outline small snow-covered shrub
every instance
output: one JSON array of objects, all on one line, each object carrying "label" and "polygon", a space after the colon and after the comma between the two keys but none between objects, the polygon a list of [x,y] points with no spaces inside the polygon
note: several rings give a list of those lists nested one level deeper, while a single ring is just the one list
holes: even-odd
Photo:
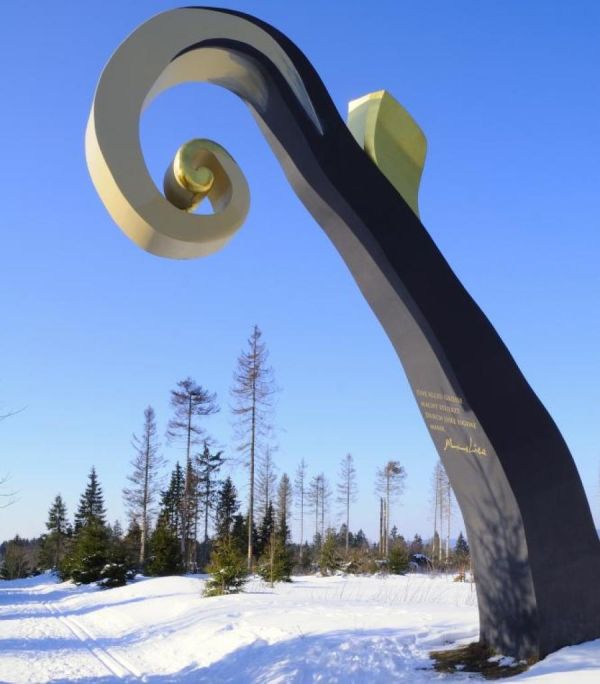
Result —
[{"label": "small snow-covered shrub", "polygon": [[97,585],[104,588],[112,588],[125,585],[129,581],[133,580],[135,576],[135,570],[127,562],[121,561],[119,562],[109,562],[103,567],[100,573],[100,580]]}]

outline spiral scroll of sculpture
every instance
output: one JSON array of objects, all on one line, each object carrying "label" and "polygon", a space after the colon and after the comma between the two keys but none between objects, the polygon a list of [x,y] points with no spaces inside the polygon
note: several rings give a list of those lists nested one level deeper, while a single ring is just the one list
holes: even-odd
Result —
[{"label": "spiral scroll of sculpture", "polygon": [[[417,216],[417,190],[426,149],[423,134],[397,103],[380,91],[352,103],[348,129],[313,66],[293,43],[270,25],[248,15],[222,9],[184,8],[162,13],[141,26],[121,44],[101,74],[86,131],[86,155],[91,177],[112,218],[135,243],[154,254],[181,259],[206,255],[222,247],[242,224],[250,203],[246,181],[231,156],[215,143],[199,140],[181,154],[189,161],[167,171],[164,196],[154,184],[146,168],[139,141],[139,116],[157,94],[181,82],[200,81],[221,85],[239,96],[247,104],[281,164],[292,187],[337,248],[397,352],[425,422],[450,479],[466,525],[477,586],[481,641],[516,658],[539,658],[563,646],[600,637],[600,544],[575,464],[556,425],[526,381],[502,340],[452,271]],[[213,215],[198,215],[188,210],[205,196],[213,203]]]}]

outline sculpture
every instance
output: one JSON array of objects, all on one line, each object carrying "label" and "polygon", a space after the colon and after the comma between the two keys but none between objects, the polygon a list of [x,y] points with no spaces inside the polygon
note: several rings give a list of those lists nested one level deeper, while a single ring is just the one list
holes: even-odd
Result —
[{"label": "sculpture", "polygon": [[[365,151],[341,119],[316,71],[297,47],[276,29],[253,17],[229,10],[182,8],[161,14],[139,27],[115,52],[100,78],[86,133],[86,155],[92,179],[110,214],[129,237],[146,250],[165,257],[189,258],[208,254],[223,246],[243,221],[248,207],[247,185],[233,159],[213,142],[195,142],[179,154],[192,160],[166,172],[165,197],[155,187],[146,169],[139,143],[138,125],[141,112],[159,92],[184,81],[208,81],[226,87],[247,102],[295,191],[337,248],[398,353],[432,438],[450,478],[466,524],[477,582],[481,640],[502,652],[520,658],[539,658],[565,645],[600,637],[600,544],[575,464],[557,427],[524,378],[501,339],[449,267],[418,218],[416,199],[426,143],[415,123],[388,97],[379,92],[353,105],[349,124]],[[185,211],[207,194],[216,213],[199,216]]]}]

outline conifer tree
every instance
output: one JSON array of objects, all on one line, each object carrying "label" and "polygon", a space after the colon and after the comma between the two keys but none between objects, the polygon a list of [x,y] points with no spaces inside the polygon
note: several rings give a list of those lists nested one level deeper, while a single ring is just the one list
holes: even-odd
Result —
[{"label": "conifer tree", "polygon": [[295,496],[298,508],[300,527],[300,547],[303,548],[304,544],[304,522],[306,498],[306,491],[307,483],[306,478],[307,466],[303,457],[298,467],[295,478],[294,485]]},{"label": "conifer tree", "polygon": [[255,549],[257,556],[261,556],[265,550],[275,531],[275,518],[272,500],[268,505],[260,526],[258,533],[258,542]]},{"label": "conifer tree", "polygon": [[282,531],[276,528],[271,535],[264,549],[258,564],[258,572],[262,579],[274,587],[274,582],[290,582],[293,563],[291,554],[284,541]]},{"label": "conifer tree", "polygon": [[454,552],[457,564],[464,574],[464,570],[470,565],[470,548],[461,530],[456,542]]},{"label": "conifer tree", "polygon": [[277,492],[277,523],[278,533],[284,545],[288,544],[290,537],[290,533],[289,520],[291,515],[292,503],[292,486],[288,475],[284,472],[280,480]]},{"label": "conifer tree", "polygon": [[151,520],[155,513],[156,500],[159,490],[159,469],[166,463],[159,453],[155,413],[153,407],[149,406],[144,410],[144,424],[141,438],[133,434],[132,443],[135,454],[131,462],[132,472],[127,479],[132,483],[122,491],[130,520],[136,520],[140,527],[140,539],[139,564],[143,567],[146,555],[146,548],[150,530]]},{"label": "conifer tree", "polygon": [[274,502],[277,478],[276,473],[276,467],[272,457],[272,450],[270,446],[266,446],[264,453],[258,460],[257,464],[256,479],[255,514],[256,520],[262,520],[266,513],[269,503]]},{"label": "conifer tree", "polygon": [[78,509],[75,517],[75,536],[69,552],[65,557],[59,571],[63,579],[72,578],[77,584],[94,582],[101,579],[101,571],[109,559],[110,544],[109,533],[105,520],[105,511],[103,493],[95,470],[92,466],[88,479],[88,483],[84,492],[81,496]]},{"label": "conifer tree", "polygon": [[216,536],[221,539],[231,536],[234,522],[234,518],[239,508],[237,496],[237,491],[231,477],[227,477],[223,483],[219,491],[216,509]]},{"label": "conifer tree", "polygon": [[165,522],[179,541],[183,533],[181,522],[181,511],[185,484],[183,471],[181,465],[177,462],[171,476],[167,489],[162,492],[161,501],[161,511],[160,515],[165,517]]},{"label": "conifer tree", "polygon": [[202,452],[197,458],[197,471],[199,491],[199,495],[204,515],[204,529],[203,542],[206,547],[209,541],[208,533],[209,521],[211,519],[217,500],[219,483],[218,476],[219,472],[222,467],[225,460],[222,451],[211,453],[206,441]]},{"label": "conifer tree", "polygon": [[248,348],[239,355],[231,392],[234,403],[233,412],[237,420],[236,429],[239,446],[239,450],[247,460],[249,468],[248,536],[247,555],[248,572],[252,569],[253,555],[253,535],[255,511],[255,465],[261,442],[268,434],[271,428],[270,415],[272,408],[272,397],[275,391],[272,368],[268,366],[268,354],[265,343],[261,341],[262,333],[255,324],[248,342]]},{"label": "conifer tree", "polygon": [[146,571],[149,575],[158,576],[164,576],[180,574],[184,571],[182,560],[179,540],[171,525],[167,513],[163,512],[159,518],[156,527],[151,536],[149,541],[150,553],[146,566]]},{"label": "conifer tree", "polygon": [[181,535],[180,539],[181,551],[186,570],[191,568],[196,542],[194,535],[195,522],[198,513],[197,500],[197,483],[192,462],[192,450],[194,445],[202,442],[205,434],[202,419],[217,412],[219,408],[216,402],[216,395],[207,391],[189,377],[177,383],[176,389],[171,391],[171,406],[173,410],[173,416],[168,425],[167,437],[170,442],[178,442],[183,445],[185,452],[185,460],[183,497],[180,505]]},{"label": "conifer tree", "polygon": [[356,470],[352,456],[349,452],[342,460],[340,465],[339,478],[337,486],[337,502],[343,506],[345,521],[345,549],[346,555],[348,554],[349,544],[350,505],[356,501],[357,493]]},{"label": "conifer tree", "polygon": [[68,529],[67,511],[66,506],[60,494],[58,494],[55,498],[49,510],[46,526],[48,534],[44,542],[44,550],[51,563],[51,568],[58,568],[61,562],[65,552],[65,544],[68,537]]},{"label": "conifer tree", "polygon": [[88,483],[84,492],[80,498],[79,505],[75,517],[75,533],[77,534],[83,526],[97,525],[102,527],[106,526],[104,501],[102,489],[99,483],[95,468],[93,466],[87,479]]},{"label": "conifer tree", "polygon": [[389,537],[390,507],[392,502],[399,497],[403,490],[406,476],[406,472],[403,466],[398,461],[390,460],[381,468],[377,471],[376,490],[381,496],[382,502],[382,554],[387,557],[389,550]]},{"label": "conifer tree", "polygon": [[246,580],[247,572],[247,563],[241,550],[233,535],[237,518],[236,513],[239,507],[236,490],[229,476],[224,482],[219,492],[218,504],[216,510],[216,521],[217,535],[209,564],[207,569],[211,576],[206,583],[204,591],[205,596],[211,596],[234,593],[241,591]]},{"label": "conifer tree", "polygon": [[332,574],[340,568],[341,563],[336,545],[336,536],[333,530],[329,530],[328,529],[321,547],[319,559],[319,565],[321,574],[326,575]]}]

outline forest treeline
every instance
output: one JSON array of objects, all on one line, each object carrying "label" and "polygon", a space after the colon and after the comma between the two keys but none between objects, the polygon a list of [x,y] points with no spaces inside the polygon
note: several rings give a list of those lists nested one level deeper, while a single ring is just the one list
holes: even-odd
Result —
[{"label": "forest treeline", "polygon": [[[216,395],[189,378],[179,381],[170,396],[171,415],[166,432],[167,443],[182,447],[182,462],[177,462],[164,482],[165,460],[161,454],[156,417],[152,406],[145,408],[142,430],[133,437],[131,469],[123,494],[128,521],[125,530],[118,521],[109,525],[99,476],[93,466],[72,520],[59,493],[50,504],[45,534],[33,541],[17,537],[0,545],[0,577],[10,579],[49,569],[77,583],[99,582],[102,587],[120,586],[139,572],[149,575],[167,575],[194,572],[212,573],[205,591],[210,594],[239,591],[249,573],[256,572],[269,582],[290,580],[293,573],[321,572],[400,573],[414,570],[451,569],[464,573],[469,564],[469,548],[461,532],[452,548],[451,533],[453,502],[451,486],[440,461],[435,467],[432,483],[433,534],[426,543],[418,534],[406,540],[391,523],[393,505],[402,493],[407,473],[400,461],[388,460],[376,472],[375,491],[379,505],[379,539],[370,541],[351,517],[359,486],[352,454],[342,457],[334,486],[322,472],[310,476],[307,462],[303,458],[292,477],[284,472],[278,478],[273,435],[273,399],[277,390],[261,331],[255,325],[234,371],[231,393],[237,451],[228,460],[206,431],[205,419],[219,410]],[[233,480],[223,472],[228,461],[248,467],[248,500],[242,501]],[[298,539],[290,538],[292,517],[297,521]],[[334,503],[341,525],[330,525]]]}]

